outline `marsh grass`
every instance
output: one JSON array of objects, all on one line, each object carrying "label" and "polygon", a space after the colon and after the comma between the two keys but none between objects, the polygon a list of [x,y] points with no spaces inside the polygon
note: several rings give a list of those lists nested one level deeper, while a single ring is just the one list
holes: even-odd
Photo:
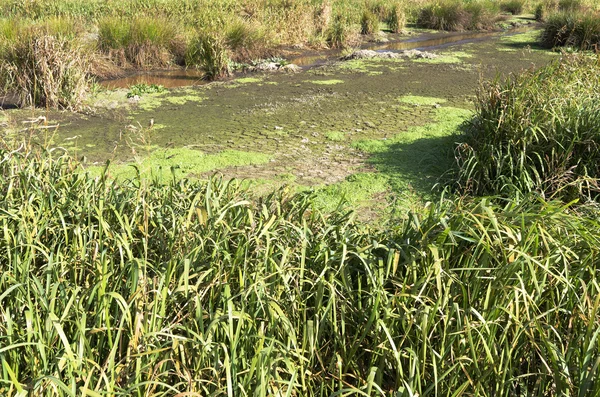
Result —
[{"label": "marsh grass", "polygon": [[385,20],[387,23],[389,29],[394,33],[399,33],[403,30],[405,26],[407,21],[407,17],[404,5],[401,3],[394,3],[390,8],[389,12]]},{"label": "marsh grass", "polygon": [[493,29],[501,18],[497,4],[486,0],[469,2],[465,2],[454,0],[442,0],[444,1],[434,2],[426,5],[419,11],[417,19],[417,25],[424,28],[451,31],[476,30],[488,30]]},{"label": "marsh grass", "polygon": [[213,80],[230,75],[230,59],[229,50],[223,37],[204,32],[199,32],[196,38],[194,38],[188,47],[188,51],[186,55],[186,65],[200,67],[204,72],[204,78],[208,80]]},{"label": "marsh grass", "polygon": [[598,145],[600,118],[600,82],[598,78],[600,64],[597,58],[584,55],[571,55],[536,71],[531,70],[503,81],[497,80],[483,85],[478,94],[476,117],[467,129],[466,142],[457,148],[457,157],[460,169],[459,182],[462,188],[475,194],[503,194],[509,196],[517,192],[524,194],[535,192],[546,197],[555,197],[567,201],[576,200],[587,201],[596,199],[600,190],[598,183],[600,176],[600,149]]},{"label": "marsh grass", "polygon": [[561,11],[549,15],[544,25],[544,30],[541,37],[541,44],[548,48],[567,46],[587,50],[598,50],[600,43],[600,12],[588,10],[584,11]]},{"label": "marsh grass", "polygon": [[354,221],[352,215],[341,208],[323,214],[314,205],[310,194],[288,195],[283,189],[254,202],[235,181],[192,182],[175,178],[166,184],[136,178],[118,184],[104,176],[89,178],[71,158],[52,153],[21,149],[0,150],[0,229],[3,242],[0,246],[0,395],[74,396],[79,395],[274,395],[450,395],[460,389],[465,395],[595,395],[599,393],[600,297],[597,268],[600,229],[595,208],[572,209],[552,203],[534,202],[495,204],[487,200],[442,201],[410,214],[385,233]]},{"label": "marsh grass", "polygon": [[526,0],[509,0],[502,2],[500,5],[501,10],[509,13],[513,15],[519,15],[523,13],[526,4]]},{"label": "marsh grass", "polygon": [[361,16],[361,34],[373,34],[379,31],[379,27],[380,19],[376,14],[369,10],[364,10]]},{"label": "marsh grass", "polygon": [[90,65],[87,55],[82,47],[78,46],[71,41],[47,35],[39,31],[32,30],[26,32],[14,41],[3,46],[0,59],[0,80],[3,84],[2,91],[15,93],[21,106],[40,106],[52,108],[77,109],[82,103],[88,91]]},{"label": "marsh grass", "polygon": [[132,21],[117,17],[110,17],[99,21],[99,46],[106,53],[119,65],[124,66],[130,64],[138,68],[144,69],[166,67],[176,59],[182,59],[183,44],[177,45],[177,40],[182,40],[178,35],[177,29],[173,23],[163,18],[154,18],[146,17],[136,18]]}]

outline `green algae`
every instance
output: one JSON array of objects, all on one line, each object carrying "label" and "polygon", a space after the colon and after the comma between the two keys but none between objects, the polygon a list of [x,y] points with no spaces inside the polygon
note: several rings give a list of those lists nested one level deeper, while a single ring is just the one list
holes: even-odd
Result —
[{"label": "green algae", "polygon": [[406,95],[397,99],[402,103],[419,106],[434,106],[440,104],[447,103],[446,99],[440,98],[428,97],[412,95]]},{"label": "green algae", "polygon": [[346,83],[345,82],[344,80],[334,79],[330,79],[328,80],[312,80],[306,81],[304,82],[320,85],[334,85]]},{"label": "green algae", "polygon": [[368,161],[381,174],[385,176],[392,191],[400,195],[402,205],[408,205],[425,200],[432,199],[432,190],[441,176],[451,168],[453,163],[452,150],[455,140],[456,133],[460,131],[460,126],[472,115],[471,111],[459,108],[449,107],[443,107],[435,110],[432,123],[411,128],[388,139],[372,139],[360,140],[352,143],[352,147],[370,155]]},{"label": "green algae", "polygon": [[253,77],[246,77],[242,78],[238,78],[234,80],[235,83],[244,84],[259,83],[263,81],[264,80],[263,78]]},{"label": "green algae", "polygon": [[[214,154],[206,154],[200,151],[187,148],[175,148],[173,149],[157,149],[145,157],[129,163],[114,165],[109,168],[109,175],[116,179],[126,179],[135,177],[139,172],[140,176],[164,180],[174,177],[199,177],[205,173],[230,167],[250,165],[257,165],[267,163],[271,157],[262,153],[227,150]],[[93,174],[98,174],[105,168],[96,166],[87,168]]]},{"label": "green algae", "polygon": [[473,58],[473,54],[462,51],[453,51],[451,52],[439,53],[437,57],[433,58],[422,58],[414,59],[414,62],[420,63],[433,64],[459,64],[465,62],[465,59]]},{"label": "green algae", "polygon": [[340,142],[345,140],[347,135],[343,132],[339,131],[329,131],[324,134],[324,135],[328,140],[336,142]]}]

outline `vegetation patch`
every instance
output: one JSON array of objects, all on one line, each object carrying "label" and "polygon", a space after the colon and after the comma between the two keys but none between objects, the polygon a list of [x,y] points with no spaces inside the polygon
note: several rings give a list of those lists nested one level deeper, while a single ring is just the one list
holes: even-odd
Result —
[{"label": "vegetation patch", "polygon": [[337,79],[331,79],[327,80],[312,80],[306,81],[306,82],[319,85],[332,85],[343,84],[344,82],[343,80]]},{"label": "vegetation patch", "polygon": [[544,29],[540,39],[541,44],[545,47],[549,48],[567,46],[587,50],[597,49],[600,45],[600,12],[588,10],[583,11],[563,11],[556,13],[550,15],[544,24]]},{"label": "vegetation patch", "polygon": [[331,141],[340,142],[345,140],[347,135],[343,132],[339,131],[329,131],[324,134],[326,138],[327,139]]},{"label": "vegetation patch", "polygon": [[598,187],[600,152],[598,147],[600,118],[600,83],[598,79],[600,67],[597,59],[573,54],[536,71],[528,71],[504,81],[496,80],[484,86],[479,90],[476,115],[467,133],[465,143],[458,146],[456,154],[459,168],[459,185],[463,190],[477,194],[509,194],[536,192],[546,197],[557,197],[567,201],[574,199],[590,200],[595,199],[600,191]]},{"label": "vegetation patch", "polygon": [[[203,174],[212,171],[229,167],[264,164],[270,160],[270,156],[260,153],[245,152],[234,150],[228,150],[215,154],[207,154],[196,150],[186,148],[162,149],[155,150],[147,156],[135,162],[110,166],[108,175],[119,180],[135,178],[138,174],[146,178],[156,178],[164,182],[172,178],[191,177],[199,177]],[[92,167],[92,171],[97,174],[101,171],[102,167]]]},{"label": "vegetation patch", "polygon": [[[0,315],[0,332],[4,373],[0,393],[43,395],[61,388],[92,395],[116,394],[164,395],[174,393],[213,395],[277,395],[283,386],[287,395],[394,395],[399,391],[422,396],[463,392],[467,395],[482,395],[492,388],[505,397],[518,389],[525,395],[595,395],[599,392],[597,365],[600,354],[600,291],[596,261],[600,254],[598,213],[596,208],[578,209],[552,203],[524,201],[498,204],[486,198],[435,202],[390,224],[385,232],[356,221],[349,210],[338,205],[330,212],[320,211],[316,198],[309,193],[295,195],[279,190],[255,202],[238,184],[214,179],[204,182],[173,178],[167,183],[136,178],[121,182],[77,172],[79,165],[69,157],[53,157],[48,153],[1,150],[0,155],[0,223],[4,230],[0,253]],[[370,175],[359,175],[356,182],[373,192],[385,189],[385,182]]]},{"label": "vegetation patch", "polygon": [[399,98],[398,100],[402,103],[419,106],[433,106],[446,103],[447,101],[446,99],[440,98],[427,97],[411,95],[407,95]]}]

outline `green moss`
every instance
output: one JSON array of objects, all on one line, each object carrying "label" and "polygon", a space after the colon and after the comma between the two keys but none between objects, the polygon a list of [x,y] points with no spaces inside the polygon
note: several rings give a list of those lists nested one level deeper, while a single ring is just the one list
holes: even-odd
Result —
[{"label": "green moss", "polygon": [[425,106],[433,106],[438,104],[442,104],[447,102],[446,100],[441,98],[427,97],[410,95],[406,95],[399,98],[398,100],[403,103],[414,105]]},{"label": "green moss", "polygon": [[[229,150],[214,154],[208,154],[187,148],[174,149],[156,150],[146,157],[135,162],[111,166],[109,170],[110,175],[117,179],[123,179],[135,177],[137,168],[141,176],[163,179],[171,178],[173,174],[177,177],[197,177],[201,174],[211,171],[236,166],[265,164],[270,158],[267,154]],[[94,174],[99,174],[104,167],[91,167],[87,169]]]},{"label": "green moss", "polygon": [[148,94],[141,98],[138,104],[138,109],[144,111],[153,111],[165,104],[179,105],[183,105],[189,102],[201,102],[206,98],[197,94],[187,94],[181,95],[176,92],[166,92],[168,93]]},{"label": "green moss", "polygon": [[316,191],[316,204],[323,210],[330,211],[335,209],[342,204],[346,204],[355,209],[363,206],[370,205],[369,201],[377,194],[388,191],[389,185],[389,179],[384,175],[376,173],[359,173],[350,176],[342,182],[330,185],[322,188]]},{"label": "green moss", "polygon": [[263,79],[262,78],[252,77],[247,77],[243,78],[239,78],[235,80],[235,83],[243,84],[258,83],[263,81]]}]

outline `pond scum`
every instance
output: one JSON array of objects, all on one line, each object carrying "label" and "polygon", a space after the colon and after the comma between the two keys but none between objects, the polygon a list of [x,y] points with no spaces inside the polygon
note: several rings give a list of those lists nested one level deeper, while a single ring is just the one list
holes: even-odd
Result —
[{"label": "pond scum", "polygon": [[[310,193],[287,195],[284,189],[256,200],[236,182],[213,179],[203,182],[174,178],[167,183],[137,178],[121,181],[86,174],[74,159],[48,151],[4,146],[0,153],[0,394],[8,396],[374,396],[595,396],[600,394],[600,285],[598,281],[600,227],[596,196],[576,182],[597,183],[598,169],[585,164],[590,147],[571,146],[570,154],[564,154],[564,133],[586,134],[586,142],[598,141],[598,129],[573,122],[579,115],[569,110],[551,124],[553,132],[530,143],[519,158],[520,147],[507,138],[493,145],[506,148],[507,161],[526,162],[529,166],[498,168],[507,175],[491,175],[485,168],[487,141],[512,121],[501,110],[523,98],[548,98],[542,94],[556,88],[541,77],[546,73],[562,85],[566,98],[556,102],[555,113],[564,108],[560,101],[591,96],[599,65],[593,57],[565,58],[544,70],[487,86],[471,124],[484,132],[466,136],[472,160],[464,156],[457,174],[463,190],[503,195],[484,197],[449,195],[408,214],[384,231],[354,220],[352,212],[318,210]],[[535,160],[548,150],[574,169],[567,182],[578,188],[560,196],[561,185],[542,183],[549,177]],[[583,101],[588,114],[600,114],[599,100]],[[511,190],[497,189],[508,181],[515,181]],[[532,124],[545,106],[530,114]]]}]

